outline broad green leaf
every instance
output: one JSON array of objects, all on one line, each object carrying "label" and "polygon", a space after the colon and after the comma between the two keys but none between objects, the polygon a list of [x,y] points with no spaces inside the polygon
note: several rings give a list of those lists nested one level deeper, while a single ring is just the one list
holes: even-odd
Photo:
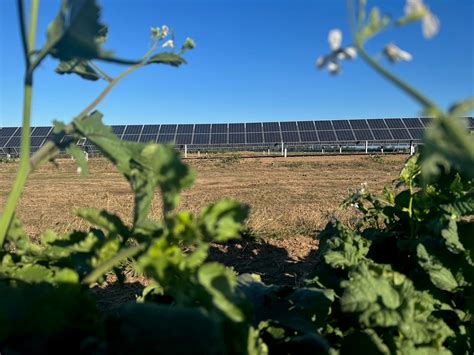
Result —
[{"label": "broad green leaf", "polygon": [[95,0],[63,0],[60,10],[53,22],[48,26],[46,48],[50,48],[49,53],[53,56],[63,61],[68,61],[74,59],[90,59],[98,57],[100,50],[98,42],[102,41],[104,34],[104,26],[99,22],[100,14],[100,9]]},{"label": "broad green leaf", "polygon": [[87,61],[77,59],[73,59],[69,61],[61,61],[58,66],[55,70],[55,72],[61,75],[68,74],[76,74],[83,78],[87,80],[96,81],[100,79],[100,77],[94,69],[89,65]]},{"label": "broad green leaf", "polygon": [[224,242],[230,239],[239,237],[242,228],[242,224],[248,216],[248,207],[244,206],[237,202],[230,200],[222,200],[205,208],[200,214],[198,223],[200,229],[203,234],[206,241],[211,241]]},{"label": "broad green leaf", "polygon": [[430,255],[424,245],[420,243],[417,247],[416,250],[419,265],[427,272],[433,284],[438,288],[442,290],[447,291],[453,292],[458,286],[456,280],[451,271],[442,265],[434,256]]},{"label": "broad green leaf", "polygon": [[70,144],[66,149],[66,152],[74,158],[82,176],[84,176],[88,175],[88,164],[84,151],[74,144]]},{"label": "broad green leaf", "polygon": [[454,118],[462,117],[464,115],[474,110],[474,97],[472,97],[457,103],[452,106],[449,111],[449,115]]},{"label": "broad green leaf", "polygon": [[448,224],[447,228],[446,228],[441,231],[441,235],[445,241],[446,246],[449,251],[455,254],[459,254],[465,251],[465,249],[459,239],[458,232],[457,223],[455,219],[451,219]]},{"label": "broad green leaf", "polygon": [[217,263],[208,263],[201,267],[198,272],[198,278],[200,283],[212,297],[212,301],[215,307],[221,311],[234,322],[240,322],[244,321],[244,315],[240,309],[231,301],[232,295],[236,285],[235,275],[227,268]]},{"label": "broad green leaf", "polygon": [[177,54],[170,52],[163,52],[153,56],[148,60],[147,64],[162,64],[169,65],[174,67],[178,67],[183,64],[187,64],[186,60],[185,60]]},{"label": "broad green leaf", "polygon": [[128,237],[130,233],[129,230],[118,216],[110,213],[105,210],[99,210],[92,208],[83,208],[75,210],[75,214],[79,217],[84,219],[91,224],[102,229],[106,231],[113,236],[120,235],[124,237]]},{"label": "broad green leaf", "polygon": [[470,194],[458,198],[449,203],[440,205],[440,208],[448,213],[455,218],[459,218],[463,216],[468,216],[474,214],[474,195]]}]

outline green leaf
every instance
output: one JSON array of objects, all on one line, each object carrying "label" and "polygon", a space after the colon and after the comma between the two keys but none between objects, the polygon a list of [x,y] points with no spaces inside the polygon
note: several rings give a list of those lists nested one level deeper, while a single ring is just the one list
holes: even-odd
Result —
[{"label": "green leaf", "polygon": [[442,265],[440,261],[435,258],[436,257],[430,255],[424,245],[420,243],[417,247],[416,250],[419,265],[427,272],[433,284],[438,288],[442,290],[447,291],[453,292],[458,286],[456,280],[451,271]]},{"label": "green leaf", "polygon": [[100,9],[95,0],[63,0],[60,10],[53,22],[48,26],[46,48],[48,48],[51,55],[63,61],[68,61],[74,59],[90,59],[99,57],[100,48],[99,43],[103,41],[104,35],[104,26],[99,22],[100,14]]},{"label": "green leaf", "polygon": [[377,7],[373,7],[370,12],[368,18],[367,24],[360,29],[356,36],[357,42],[361,44],[365,42],[372,37],[376,35],[387,27],[390,23],[390,17],[386,16],[381,16],[380,11]]},{"label": "green leaf", "polygon": [[440,208],[452,216],[457,219],[463,216],[468,216],[474,214],[474,195],[470,194],[458,198],[449,203],[440,205]]},{"label": "green leaf", "polygon": [[222,200],[205,208],[201,213],[199,217],[198,224],[200,229],[203,234],[206,241],[211,241],[224,242],[230,239],[239,238],[242,227],[242,224],[248,216],[248,208],[235,201],[229,200]]},{"label": "green leaf", "polygon": [[240,309],[231,301],[233,295],[233,291],[237,283],[235,277],[234,273],[219,263],[208,263],[201,267],[198,272],[198,278],[199,282],[209,293],[212,297],[212,301],[215,307],[221,311],[233,321],[236,322],[240,322],[244,321],[244,315]]},{"label": "green leaf", "polygon": [[186,60],[181,57],[177,54],[170,52],[163,52],[153,56],[148,60],[147,64],[162,64],[169,65],[174,67],[178,67],[183,64],[187,64]]},{"label": "green leaf", "polygon": [[73,59],[69,61],[61,61],[58,66],[55,70],[55,72],[61,75],[68,74],[76,74],[83,78],[87,80],[96,81],[100,79],[100,77],[94,69],[89,65],[87,61],[77,59]]},{"label": "green leaf", "polygon": [[452,105],[450,109],[449,110],[449,115],[452,117],[456,118],[461,117],[466,114],[474,110],[474,97],[472,97],[465,100],[456,103],[456,104]]},{"label": "green leaf", "polygon": [[451,219],[448,224],[448,228],[446,228],[441,231],[441,235],[445,242],[447,249],[451,252],[455,254],[459,254],[465,251],[465,249],[459,239],[458,233],[457,224],[456,220]]},{"label": "green leaf", "polygon": [[77,165],[82,176],[87,176],[88,174],[88,164],[84,151],[74,144],[70,144],[66,149],[66,152],[73,157]]},{"label": "green leaf", "polygon": [[75,214],[89,222],[89,223],[106,231],[112,236],[119,235],[124,237],[128,237],[130,233],[129,229],[125,225],[119,217],[104,210],[99,210],[92,208],[84,208],[75,210]]}]

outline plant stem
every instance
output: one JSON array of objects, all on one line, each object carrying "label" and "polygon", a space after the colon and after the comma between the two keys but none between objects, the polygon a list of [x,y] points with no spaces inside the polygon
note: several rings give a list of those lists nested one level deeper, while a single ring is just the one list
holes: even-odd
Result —
[{"label": "plant stem", "polygon": [[22,46],[26,63],[26,65],[27,69],[30,65],[30,59],[29,55],[30,49],[28,48],[28,44],[26,30],[27,32],[26,25],[24,15],[24,7],[23,0],[17,0],[17,10],[19,18],[21,36],[22,42]]},{"label": "plant stem", "polygon": [[[26,49],[25,55],[27,64],[26,68],[24,88],[23,115],[22,126],[21,149],[19,167],[18,172],[9,195],[7,201],[0,219],[0,247],[2,247],[7,233],[11,224],[17,204],[22,193],[29,174],[30,134],[33,76],[30,70],[29,50],[35,47],[36,37],[36,30],[39,8],[39,0],[31,0],[29,33],[28,38],[28,43],[23,42],[23,48]],[[26,32],[24,20],[20,22],[20,30],[22,34],[22,41],[26,41]],[[18,3],[18,10],[21,11],[20,18],[23,18],[23,4]]]}]

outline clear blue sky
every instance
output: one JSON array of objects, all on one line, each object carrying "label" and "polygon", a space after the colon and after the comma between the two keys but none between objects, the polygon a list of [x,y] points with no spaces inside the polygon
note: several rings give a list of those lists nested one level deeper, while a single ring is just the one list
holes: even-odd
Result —
[{"label": "clear blue sky", "polygon": [[[315,69],[314,62],[318,55],[328,53],[327,34],[330,29],[340,27],[345,34],[344,44],[349,44],[345,0],[308,1],[290,0],[187,0],[162,1],[154,0],[103,0],[103,22],[109,25],[109,39],[106,46],[122,57],[139,58],[149,46],[149,27],[166,24],[175,30],[178,44],[187,36],[194,38],[198,47],[185,55],[189,64],[178,69],[162,66],[150,66],[125,79],[99,107],[109,124],[134,123],[188,123],[237,122],[374,117],[407,117],[420,114],[417,105],[374,73],[360,60],[344,63],[344,73],[337,78]],[[446,108],[455,100],[474,95],[474,0],[426,0],[428,4],[441,21],[441,33],[429,42],[422,37],[420,25],[416,24],[400,30],[387,32],[369,44],[368,48],[373,54],[391,40],[413,54],[413,62],[400,64],[392,69]],[[72,76],[59,76],[54,73],[56,62],[49,59],[36,71],[32,125],[49,125],[54,118],[68,121],[91,101],[104,87],[104,83],[88,82]],[[0,0],[0,126],[21,125],[21,110],[23,65],[15,4],[15,0]],[[44,43],[46,27],[57,11],[59,1],[41,0],[38,45]],[[369,4],[378,4],[395,17],[402,15],[403,0],[374,1]],[[122,68],[106,66],[107,72],[116,73]]]}]

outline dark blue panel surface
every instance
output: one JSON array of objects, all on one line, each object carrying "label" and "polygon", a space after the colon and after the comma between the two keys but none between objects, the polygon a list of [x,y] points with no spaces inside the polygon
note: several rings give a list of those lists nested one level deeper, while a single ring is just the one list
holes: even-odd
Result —
[{"label": "dark blue panel surface", "polygon": [[196,124],[194,133],[197,134],[206,134],[210,133],[211,124]]},{"label": "dark blue panel surface", "polygon": [[[158,136],[157,143],[173,143],[174,141],[174,134],[161,134]],[[175,125],[174,125],[175,127],[177,126]]]},{"label": "dark blue panel surface", "polygon": [[263,143],[263,138],[262,133],[247,133],[246,138],[247,136],[247,142],[248,144],[257,143]]},{"label": "dark blue panel surface", "polygon": [[385,129],[387,128],[385,123],[383,119],[368,119],[367,122],[371,129]]},{"label": "dark blue panel surface", "polygon": [[1,136],[8,137],[10,137],[20,128],[16,127],[3,127],[1,131]]},{"label": "dark blue panel surface", "polygon": [[127,135],[138,135],[141,133],[143,126],[144,125],[128,125],[125,130],[124,134]]},{"label": "dark blue panel surface", "polygon": [[193,140],[193,144],[209,144],[210,138],[210,134],[196,134],[195,132]]},{"label": "dark blue panel surface", "polygon": [[331,121],[315,121],[314,123],[317,130],[333,130],[333,127]]},{"label": "dark blue panel surface", "polygon": [[31,138],[30,145],[33,146],[38,147],[36,146],[41,146],[46,138],[45,136],[41,137],[38,137],[36,136]]},{"label": "dark blue panel surface", "polygon": [[431,122],[431,119],[429,118],[424,117],[420,118],[420,119],[425,127],[426,127],[430,126]]},{"label": "dark blue panel surface", "polygon": [[233,123],[229,124],[229,133],[245,133],[245,125],[242,123]]},{"label": "dark blue panel surface", "polygon": [[247,123],[246,126],[246,132],[249,133],[258,133],[262,132],[262,124],[260,123]]},{"label": "dark blue panel surface", "polygon": [[211,144],[227,144],[227,134],[221,134],[215,133],[217,134],[211,134]]},{"label": "dark blue panel surface", "polygon": [[281,122],[280,124],[281,128],[281,132],[282,131],[294,132],[298,130],[296,122]]},{"label": "dark blue panel surface", "polygon": [[280,128],[278,122],[264,122],[263,125],[263,131],[266,132],[279,132],[280,130]]},{"label": "dark blue panel surface", "polygon": [[417,118],[405,118],[407,119],[402,119],[404,122],[406,126],[406,127],[411,128],[422,128],[423,126],[422,122]]},{"label": "dark blue panel surface", "polygon": [[389,128],[405,128],[405,127],[401,119],[394,118],[392,119],[385,119],[385,122]]},{"label": "dark blue panel surface", "polygon": [[157,134],[145,134],[141,133],[143,134],[140,137],[139,142],[146,143],[152,142],[156,143],[157,138]]},{"label": "dark blue panel surface", "polygon": [[229,134],[229,144],[244,144],[245,142],[245,134],[243,133],[237,133],[235,134]]},{"label": "dark blue panel surface", "polygon": [[338,141],[351,141],[355,140],[355,138],[351,130],[337,130],[335,131]]},{"label": "dark blue panel surface", "polygon": [[364,119],[360,119],[356,120],[349,120],[349,122],[351,126],[354,130],[365,130],[369,129],[369,127],[366,120]]},{"label": "dark blue panel surface", "polygon": [[372,130],[375,140],[390,140],[393,138],[388,130],[379,129],[377,130]]},{"label": "dark blue panel surface", "polygon": [[281,138],[280,133],[276,132],[265,132],[264,135],[264,139],[265,143],[279,143],[281,142]]},{"label": "dark blue panel surface", "polygon": [[35,127],[35,128],[31,130],[31,136],[46,136],[49,134],[52,129],[52,127]]},{"label": "dark blue panel surface", "polygon": [[227,124],[213,124],[211,128],[211,133],[223,134],[227,134]]},{"label": "dark blue panel surface", "polygon": [[185,144],[191,144],[192,142],[192,134],[177,134],[176,137],[176,144],[180,145]]},{"label": "dark blue panel surface", "polygon": [[367,129],[365,130],[355,130],[353,131],[355,135],[356,140],[372,140],[374,139],[372,133],[370,132],[371,131]]},{"label": "dark blue panel surface", "polygon": [[174,134],[176,131],[177,124],[164,124],[162,125],[161,125],[159,133],[165,135]]},{"label": "dark blue panel surface", "polygon": [[314,131],[315,129],[315,127],[313,121],[298,121],[297,124],[300,132],[305,131]]},{"label": "dark blue panel surface", "polygon": [[289,142],[291,143],[300,142],[298,132],[294,131],[293,132],[289,131],[282,131],[282,138],[283,142]]},{"label": "dark blue panel surface", "polygon": [[321,142],[322,141],[327,142],[336,141],[336,137],[334,131],[329,131],[318,131],[318,134]]},{"label": "dark blue panel surface", "polygon": [[112,130],[112,131],[115,135],[120,136],[122,135],[125,129],[125,126],[123,125],[120,125],[116,126],[111,126]]},{"label": "dark blue panel surface", "polygon": [[4,147],[6,143],[7,143],[10,138],[11,137],[4,137],[0,136],[0,148]]},{"label": "dark blue panel surface", "polygon": [[411,139],[411,137],[406,129],[391,129],[390,131],[394,139]]},{"label": "dark blue panel surface", "polygon": [[316,142],[319,140],[316,131],[312,130],[314,131],[300,131],[301,141],[304,142]]},{"label": "dark blue panel surface", "polygon": [[333,121],[332,122],[333,126],[335,130],[350,130],[351,128],[348,120],[335,120]]},{"label": "dark blue panel surface", "polygon": [[179,124],[177,130],[177,134],[192,134],[194,129],[194,125],[192,124]]},{"label": "dark blue panel surface", "polygon": [[160,125],[145,125],[141,133],[143,135],[148,135],[152,134],[157,135],[159,131],[160,127]]},{"label": "dark blue panel surface", "polygon": [[415,129],[409,129],[409,132],[410,134],[413,139],[419,140],[423,139],[424,131],[424,129],[417,128]]},{"label": "dark blue panel surface", "polygon": [[127,141],[134,142],[138,142],[139,140],[140,135],[136,134],[125,134],[124,136],[123,134],[122,140]]}]

